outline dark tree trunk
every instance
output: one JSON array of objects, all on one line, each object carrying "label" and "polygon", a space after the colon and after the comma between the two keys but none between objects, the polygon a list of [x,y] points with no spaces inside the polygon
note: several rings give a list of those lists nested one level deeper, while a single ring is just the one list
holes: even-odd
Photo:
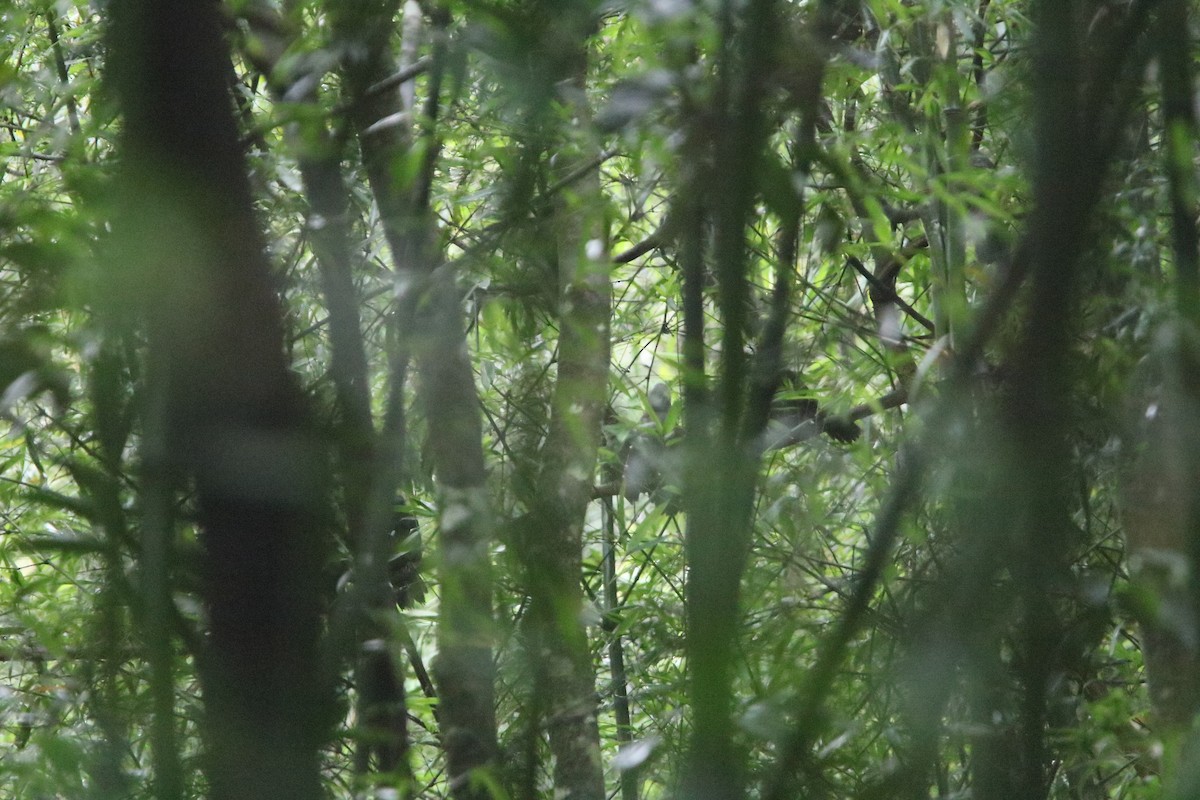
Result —
[{"label": "dark tree trunk", "polygon": [[320,798],[318,748],[332,715],[316,669],[321,551],[314,521],[324,492],[324,458],[308,424],[302,395],[285,358],[281,311],[256,220],[226,79],[230,67],[217,3],[174,0],[120,0],[112,5],[111,70],[125,117],[123,211],[118,227],[118,266],[113,270],[126,302],[137,302],[149,321],[151,377],[165,416],[167,461],[176,479],[194,483],[204,553],[203,588],[208,631],[199,665],[205,704],[206,770],[212,798]]}]

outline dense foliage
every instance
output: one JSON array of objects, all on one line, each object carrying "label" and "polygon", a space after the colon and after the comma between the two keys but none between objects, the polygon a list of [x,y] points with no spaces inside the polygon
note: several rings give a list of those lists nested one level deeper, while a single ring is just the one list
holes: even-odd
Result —
[{"label": "dense foliage", "polygon": [[1181,0],[19,0],[0,9],[0,410],[9,426],[0,443],[0,796],[18,798],[615,797],[1188,798],[1200,790],[1191,723],[1200,706],[1200,262],[1192,7]]}]

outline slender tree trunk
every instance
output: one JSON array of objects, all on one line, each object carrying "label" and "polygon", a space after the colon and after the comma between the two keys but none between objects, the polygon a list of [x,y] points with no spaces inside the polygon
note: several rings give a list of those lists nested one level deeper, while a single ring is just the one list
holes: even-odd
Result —
[{"label": "slender tree trunk", "polygon": [[202,577],[209,635],[199,663],[205,706],[205,766],[212,798],[320,798],[318,747],[331,720],[332,705],[318,678],[319,584],[322,550],[314,523],[325,488],[324,454],[307,421],[304,401],[284,356],[282,316],[257,223],[226,82],[229,66],[217,3],[176,0],[120,0],[113,5],[111,68],[124,113],[124,211],[118,229],[124,271],[113,276],[149,318],[151,357],[166,398],[166,452],[173,466],[194,482],[204,556]]},{"label": "slender tree trunk", "polygon": [[[1091,246],[1089,226],[1110,157],[1096,131],[1086,129],[1090,114],[1081,91],[1087,30],[1080,6],[1059,0],[1045,0],[1033,6],[1037,32],[1032,42],[1034,72],[1033,113],[1037,145],[1033,176],[1034,205],[1027,234],[1031,286],[1022,335],[1006,358],[1012,381],[1004,401],[1002,423],[1013,448],[1007,476],[1009,491],[996,498],[997,509],[1022,509],[1013,527],[1011,561],[1022,610],[1017,669],[1021,684],[1018,762],[1020,795],[1035,800],[1048,794],[1052,750],[1046,734],[1049,719],[1048,701],[1054,674],[1064,669],[1063,622],[1055,595],[1071,585],[1070,557],[1079,543],[1073,540],[1068,508],[1070,464],[1070,361],[1071,337],[1084,275],[1084,252]],[[1107,105],[1122,120],[1130,103],[1119,95]]]},{"label": "slender tree trunk", "polygon": [[[361,152],[401,285],[407,287],[396,300],[419,376],[418,393],[427,418],[439,496],[440,589],[439,654],[433,670],[440,689],[439,715],[451,789],[458,800],[482,799],[488,794],[473,772],[494,767],[497,753],[494,687],[491,557],[492,519],[486,487],[480,413],[454,274],[436,268],[439,262],[427,190],[439,144],[433,133],[426,134],[426,160],[414,185],[398,186],[396,164],[410,154],[411,135],[397,91],[372,89],[399,69],[388,47],[398,3],[385,0],[335,10],[335,25],[350,54],[344,73]],[[444,53],[437,44],[428,105],[424,108],[427,125],[435,124]]]},{"label": "slender tree trunk", "polygon": [[[1192,102],[1193,77],[1188,3],[1184,0],[1167,0],[1159,5],[1155,35],[1162,89],[1163,153],[1169,190],[1176,317],[1155,364],[1156,397],[1139,399],[1156,412],[1144,415],[1138,458],[1126,482],[1123,515],[1131,574],[1136,584],[1154,600],[1141,611],[1142,648],[1155,720],[1167,746],[1164,762],[1169,776],[1177,771],[1185,781],[1187,771],[1178,769],[1179,744],[1200,707],[1200,654],[1196,645],[1196,625],[1200,623],[1200,515],[1195,488],[1200,480],[1200,433],[1196,424],[1200,406],[1200,347],[1196,344],[1200,325],[1200,234],[1196,226],[1197,186],[1194,169],[1197,124]],[[1195,787],[1182,786],[1179,797]]]},{"label": "slender tree trunk", "polygon": [[[732,682],[740,616],[740,584],[749,551],[753,497],[758,465],[758,435],[765,424],[769,394],[748,391],[752,372],[745,353],[748,299],[746,226],[756,191],[753,174],[766,142],[762,104],[766,71],[774,43],[776,19],[772,0],[755,0],[745,5],[726,3],[721,16],[721,49],[714,100],[711,168],[697,181],[712,212],[714,269],[718,287],[718,305],[723,323],[719,375],[710,405],[698,391],[685,398],[688,467],[685,474],[686,550],[689,568],[687,592],[687,639],[692,725],[688,758],[682,778],[685,795],[706,800],[735,800],[744,792],[741,762],[733,741],[734,692]],[[705,276],[688,273],[686,291],[697,297],[703,290],[694,283]],[[686,316],[685,323],[703,325],[703,317]],[[778,368],[778,342],[771,349]],[[700,331],[688,331],[689,338],[700,339]],[[759,379],[759,390],[768,384]]]},{"label": "slender tree trunk", "polygon": [[[608,405],[611,267],[596,145],[585,95],[589,38],[597,28],[590,2],[543,3],[529,5],[520,29],[540,32],[529,37],[530,63],[522,65],[525,81],[517,90],[525,108],[525,133],[510,211],[515,221],[530,213],[534,190],[531,178],[544,158],[552,157],[549,219],[558,284],[553,307],[558,327],[556,378],[550,400],[550,419],[546,438],[537,455],[538,474],[523,499],[531,511],[520,520],[512,546],[521,564],[531,606],[522,624],[532,681],[529,766],[536,766],[536,746],[543,727],[548,735],[555,792],[572,800],[603,800],[605,792],[596,704],[595,668],[584,618],[585,603],[582,590],[582,534],[595,476],[602,421]],[[562,108],[568,106],[573,124],[561,126]],[[553,17],[551,36],[542,21]],[[523,788],[532,793],[531,779]]]},{"label": "slender tree trunk", "polygon": [[[536,606],[538,659],[545,681],[547,719],[556,789],[572,800],[602,800],[605,796],[597,720],[595,672],[583,618],[582,569],[582,531],[595,475],[601,426],[608,400],[609,334],[611,296],[610,265],[598,167],[559,194],[554,212],[557,241],[560,300],[558,366],[549,432],[543,454],[543,475],[538,486],[541,529],[525,540],[531,544],[531,590]],[[566,174],[595,158],[596,148],[582,147],[570,158],[563,158]],[[586,61],[582,41],[578,79],[581,85]],[[576,108],[576,117],[585,124],[590,118],[586,108]],[[575,149],[568,145],[560,157]]]},{"label": "slender tree trunk", "polygon": [[[616,739],[620,748],[628,747],[633,741],[633,730],[629,692],[629,681],[625,661],[625,651],[623,637],[619,629],[619,617],[621,606],[617,567],[617,535],[615,513],[610,499],[605,500],[604,516],[605,534],[603,563],[604,603],[605,618],[603,628],[610,641],[607,647],[611,679],[610,689],[612,697]],[[634,766],[622,770],[620,778],[621,800],[638,800],[639,790],[638,768]],[[620,481],[620,477],[614,465],[609,471],[608,480],[612,482]]]}]

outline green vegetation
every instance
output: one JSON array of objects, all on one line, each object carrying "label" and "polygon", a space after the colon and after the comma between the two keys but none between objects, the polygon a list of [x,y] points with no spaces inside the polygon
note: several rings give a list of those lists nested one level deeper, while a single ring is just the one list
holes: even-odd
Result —
[{"label": "green vegetation", "polygon": [[0,798],[421,798],[591,800],[849,798],[1190,798],[1200,794],[1195,718],[1200,709],[1200,238],[1193,7],[1183,0],[17,0],[0,8],[0,491]]}]

